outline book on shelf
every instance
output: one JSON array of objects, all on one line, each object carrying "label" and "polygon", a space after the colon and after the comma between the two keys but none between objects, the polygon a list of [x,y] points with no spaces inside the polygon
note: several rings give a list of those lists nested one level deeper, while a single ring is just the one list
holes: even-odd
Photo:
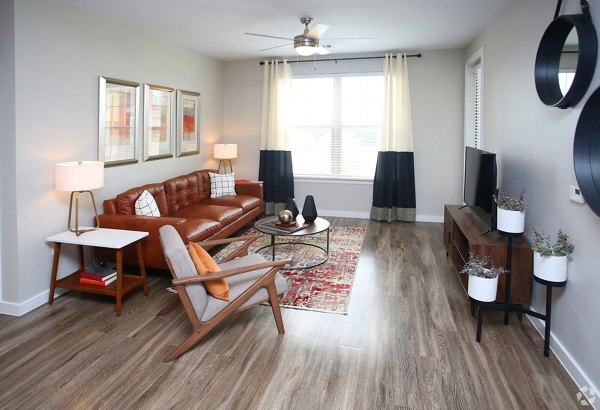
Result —
[{"label": "book on shelf", "polygon": [[111,279],[115,277],[117,273],[115,271],[111,272],[99,273],[94,273],[87,271],[83,271],[81,272],[80,273],[80,278],[84,278],[92,280],[101,281],[106,281]]},{"label": "book on shelf", "polygon": [[266,228],[275,231],[283,233],[293,233],[302,230],[310,225],[306,223],[302,224],[295,223],[289,224],[284,224],[277,222],[267,222],[269,223],[264,223],[259,226],[262,228]]},{"label": "book on shelf", "polygon": [[116,281],[117,277],[113,275],[113,277],[105,281],[99,281],[97,280],[80,277],[79,282],[81,284],[94,285],[92,286],[104,287],[115,281]]}]

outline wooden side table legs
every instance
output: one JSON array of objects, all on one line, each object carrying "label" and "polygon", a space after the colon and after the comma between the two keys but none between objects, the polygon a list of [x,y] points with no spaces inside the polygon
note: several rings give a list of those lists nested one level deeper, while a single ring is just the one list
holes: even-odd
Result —
[{"label": "wooden side table legs", "polygon": [[[134,286],[142,286],[145,297],[149,295],[149,291],[143,257],[142,245],[140,241],[137,241],[136,246],[140,271],[139,282],[136,277],[130,275],[124,275],[123,270],[123,248],[116,250],[116,264],[117,278],[115,282],[116,291],[105,291],[104,288],[93,288],[88,287],[84,290],[79,286],[78,275],[80,272],[85,270],[84,249],[84,245],[77,245],[77,251],[79,263],[79,269],[69,276],[77,275],[76,280],[63,278],[59,281],[57,277],[62,244],[61,242],[53,242],[54,252],[49,295],[49,304],[53,304],[55,291],[58,283],[59,287],[63,287],[80,291],[96,293],[113,296],[116,298],[115,312],[117,316],[121,315],[122,309],[122,302],[124,294],[132,289],[131,282],[132,278],[138,283]],[[65,283],[67,279],[69,283]]]},{"label": "wooden side table legs", "polygon": [[56,241],[53,245],[54,251],[52,271],[51,276],[51,280],[49,298],[49,305],[53,304],[56,285],[58,266],[60,257],[61,247],[61,243],[56,243]]},{"label": "wooden side table legs", "polygon": [[146,297],[149,293],[146,274],[144,261],[143,256],[143,252],[141,240],[136,243],[137,257],[138,255],[138,262],[140,270],[140,274],[142,279],[143,285],[143,292]]},{"label": "wooden side table legs", "polygon": [[121,315],[122,304],[123,288],[123,273],[122,268],[123,252],[121,248],[116,251],[116,269],[117,273],[116,288],[116,302],[115,311],[117,316]]}]

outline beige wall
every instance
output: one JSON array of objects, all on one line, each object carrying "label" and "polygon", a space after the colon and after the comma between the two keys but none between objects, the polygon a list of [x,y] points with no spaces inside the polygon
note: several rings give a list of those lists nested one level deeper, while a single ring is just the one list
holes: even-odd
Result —
[{"label": "beige wall", "polygon": [[[9,309],[16,308],[21,312],[44,302],[50,282],[51,248],[43,239],[66,228],[68,193],[54,191],[53,165],[61,161],[98,158],[98,75],[201,92],[201,154],[192,156],[152,161],[105,169],[105,186],[95,192],[98,203],[130,187],[149,182],[157,182],[192,170],[215,165],[212,155],[212,143],[221,137],[223,97],[223,64],[216,60],[148,36],[105,19],[87,14],[54,0],[22,0],[15,3],[15,51],[16,94],[14,103],[16,131],[6,136],[15,148],[16,211],[5,215],[16,222],[17,232],[11,239],[16,242],[16,253],[10,254],[2,253],[3,263],[18,267],[16,271],[4,272],[2,301]],[[69,272],[75,264],[74,259],[65,259],[60,266],[61,273]],[[91,208],[83,202],[83,221],[91,220]]]},{"label": "beige wall", "polygon": [[[576,184],[572,156],[572,149],[574,133],[581,110],[588,97],[600,84],[598,69],[587,95],[576,107],[564,110],[545,106],[538,99],[534,82],[534,63],[538,45],[543,33],[553,17],[555,4],[544,0],[514,0],[508,7],[466,50],[465,59],[481,46],[485,48],[485,71],[484,146],[499,153],[498,161],[502,169],[502,185],[508,192],[516,193],[525,188],[529,208],[526,217],[526,233],[530,238],[533,226],[554,235],[560,227],[570,234],[576,247],[569,265],[569,278],[566,288],[556,290],[552,310],[552,347],[580,386],[600,385],[600,356],[597,352],[600,329],[597,325],[596,314],[600,309],[600,278],[598,274],[597,246],[600,235],[600,219],[586,206],[568,200],[568,185]],[[545,288],[534,282],[533,309],[545,312]],[[592,7],[593,20],[597,27],[600,22],[600,9]],[[579,13],[577,2],[571,2],[565,13]],[[542,344],[540,339],[538,353],[542,355]],[[534,320],[535,325],[541,326],[542,322]]]},{"label": "beige wall", "polygon": [[[464,65],[462,50],[424,51],[422,59],[412,58],[408,59],[411,97],[415,158],[417,216],[418,220],[441,220],[445,203],[459,203],[461,199],[462,179],[463,103]],[[240,152],[235,164],[236,175],[253,179],[258,178],[258,163],[260,144],[261,100],[262,96],[262,68],[256,60],[225,63],[224,114],[224,136],[226,141],[240,143]],[[330,181],[313,181],[302,179],[295,182],[296,197],[300,207],[307,193],[314,195],[319,210],[324,214],[343,216],[368,217],[370,211],[372,195],[372,184],[337,183]],[[315,70],[313,64],[291,64],[295,75],[349,72],[382,72],[382,60],[364,60],[347,62],[318,63]]]}]

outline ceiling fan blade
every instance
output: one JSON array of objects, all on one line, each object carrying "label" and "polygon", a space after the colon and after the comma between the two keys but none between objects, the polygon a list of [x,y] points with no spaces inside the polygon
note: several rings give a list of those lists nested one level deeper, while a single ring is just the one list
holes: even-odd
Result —
[{"label": "ceiling fan blade", "polygon": [[321,24],[317,24],[316,26],[311,29],[307,35],[310,38],[319,38],[329,29],[328,25]]},{"label": "ceiling fan blade", "polygon": [[329,37],[325,38],[321,38],[320,40],[324,41],[335,40],[351,40],[366,41],[373,40],[373,38],[334,38]]},{"label": "ceiling fan blade", "polygon": [[262,37],[279,39],[293,41],[293,40],[294,39],[290,38],[275,36],[267,35],[252,33],[242,33],[244,34],[254,36]]},{"label": "ceiling fan blade", "polygon": [[266,51],[278,48],[285,47],[289,47],[293,45],[291,44],[285,44],[287,45],[282,45],[266,48],[258,50],[259,51]]},{"label": "ceiling fan blade", "polygon": [[319,47],[316,47],[316,52],[320,55],[326,55],[332,53],[326,48],[321,46],[317,46]]}]

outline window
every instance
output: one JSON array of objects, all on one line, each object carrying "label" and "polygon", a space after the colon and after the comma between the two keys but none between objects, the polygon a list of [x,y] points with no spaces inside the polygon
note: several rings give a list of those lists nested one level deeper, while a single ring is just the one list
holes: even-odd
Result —
[{"label": "window", "polygon": [[295,175],[322,176],[341,178],[373,178],[377,159],[383,108],[383,77],[379,75],[364,75],[362,76],[348,76],[297,78],[293,79],[293,106],[291,124],[291,144]]},{"label": "window", "polygon": [[464,130],[465,145],[481,149],[483,146],[483,56],[483,49],[479,49],[474,55],[470,57],[465,66],[465,132]]}]

